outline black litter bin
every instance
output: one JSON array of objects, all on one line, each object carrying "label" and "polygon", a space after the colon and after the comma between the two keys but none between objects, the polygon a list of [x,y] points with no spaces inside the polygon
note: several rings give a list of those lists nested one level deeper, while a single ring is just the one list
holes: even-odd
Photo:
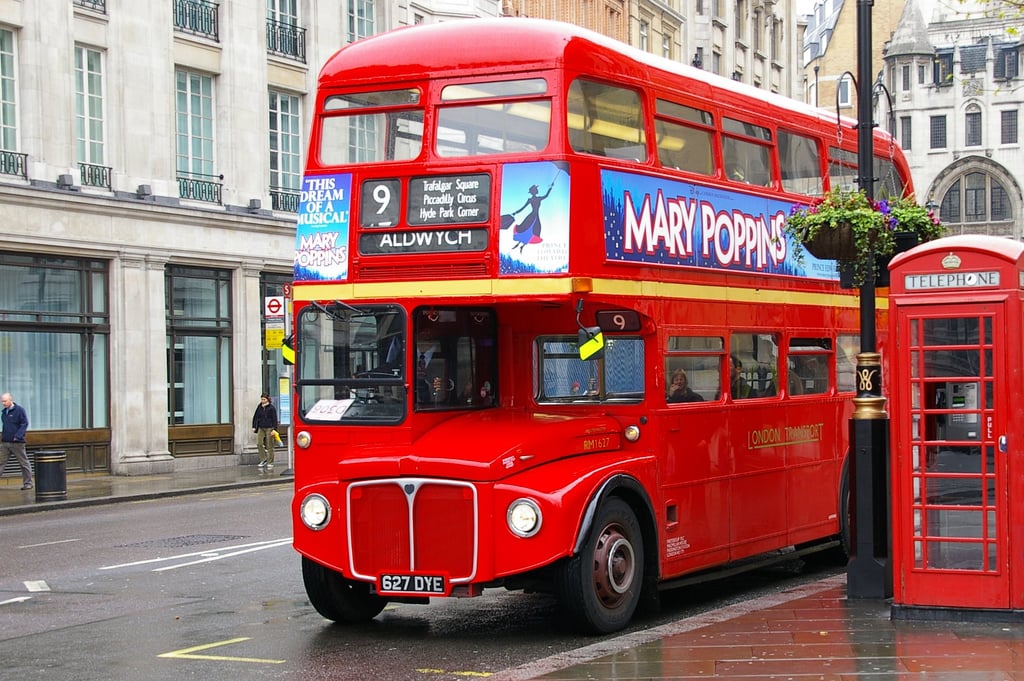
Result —
[{"label": "black litter bin", "polygon": [[37,451],[35,455],[35,497],[37,502],[67,500],[66,463],[66,451]]}]

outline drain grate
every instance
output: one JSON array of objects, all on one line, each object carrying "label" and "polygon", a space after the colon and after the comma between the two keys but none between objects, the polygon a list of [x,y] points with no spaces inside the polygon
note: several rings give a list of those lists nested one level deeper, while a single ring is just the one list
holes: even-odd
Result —
[{"label": "drain grate", "polygon": [[246,538],[246,536],[240,535],[221,535],[200,534],[196,535],[192,535],[140,542],[128,544],[118,545],[117,548],[178,548],[240,540]]}]

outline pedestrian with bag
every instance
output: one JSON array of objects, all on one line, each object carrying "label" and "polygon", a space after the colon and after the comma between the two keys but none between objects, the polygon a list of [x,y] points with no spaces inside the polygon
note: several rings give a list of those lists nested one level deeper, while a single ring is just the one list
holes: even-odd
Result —
[{"label": "pedestrian with bag", "polygon": [[258,468],[262,470],[273,470],[275,441],[276,430],[279,425],[277,411],[271,401],[269,393],[261,393],[260,403],[256,408],[253,418],[252,427],[257,436],[257,443],[259,458]]},{"label": "pedestrian with bag", "polygon": [[3,456],[5,468],[12,453],[19,459],[22,474],[23,483],[21,490],[31,490],[33,486],[32,472],[26,451],[26,434],[29,423],[26,411],[23,407],[15,403],[10,393],[3,393],[0,397],[0,404],[2,404],[2,436],[0,436],[0,452]]}]

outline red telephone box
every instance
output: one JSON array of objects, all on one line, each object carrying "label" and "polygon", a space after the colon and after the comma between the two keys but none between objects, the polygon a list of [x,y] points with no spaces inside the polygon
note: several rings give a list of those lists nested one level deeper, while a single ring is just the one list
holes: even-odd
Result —
[{"label": "red telephone box", "polygon": [[890,390],[894,595],[893,615],[945,611],[1011,611],[1024,608],[1024,353],[1021,340],[1024,299],[1024,244],[1007,239],[983,236],[955,236],[928,242],[894,258],[890,265]]}]

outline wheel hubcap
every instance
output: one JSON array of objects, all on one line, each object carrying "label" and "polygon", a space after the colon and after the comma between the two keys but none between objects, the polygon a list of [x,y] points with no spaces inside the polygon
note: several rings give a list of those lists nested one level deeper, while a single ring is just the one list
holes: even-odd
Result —
[{"label": "wheel hubcap", "polygon": [[634,579],[636,566],[634,550],[630,541],[623,533],[619,525],[610,525],[603,530],[595,547],[594,558],[594,581],[597,594],[602,603],[609,608],[613,608],[622,603]]}]

